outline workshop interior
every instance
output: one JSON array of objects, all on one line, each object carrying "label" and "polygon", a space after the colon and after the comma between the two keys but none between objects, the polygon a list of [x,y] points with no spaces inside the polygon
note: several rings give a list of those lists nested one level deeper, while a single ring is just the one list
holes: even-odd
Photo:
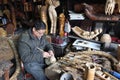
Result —
[{"label": "workshop interior", "polygon": [[[24,65],[19,54],[18,47],[18,40],[22,33],[23,33],[34,26],[34,21],[39,20],[43,21],[46,26],[45,33],[47,41],[51,44],[54,50],[54,53],[56,60],[55,62],[49,62],[52,60],[48,59],[49,60],[45,59],[45,64],[46,66],[44,71],[46,76],[47,76],[48,80],[120,80],[120,20],[120,0],[0,0],[0,80],[35,80],[35,79],[32,74],[31,74],[25,70]],[[40,49],[38,49],[42,52],[45,52]]]}]

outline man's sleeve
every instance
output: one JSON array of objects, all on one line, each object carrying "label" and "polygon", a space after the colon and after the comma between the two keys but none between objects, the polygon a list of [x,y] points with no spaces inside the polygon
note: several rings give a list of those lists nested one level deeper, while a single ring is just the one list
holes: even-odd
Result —
[{"label": "man's sleeve", "polygon": [[42,55],[43,54],[39,52],[38,53],[36,49],[36,52],[32,53],[31,54],[30,47],[30,46],[24,42],[20,41],[19,42],[18,51],[23,62],[33,61],[37,61],[35,60],[39,61],[41,59]]}]

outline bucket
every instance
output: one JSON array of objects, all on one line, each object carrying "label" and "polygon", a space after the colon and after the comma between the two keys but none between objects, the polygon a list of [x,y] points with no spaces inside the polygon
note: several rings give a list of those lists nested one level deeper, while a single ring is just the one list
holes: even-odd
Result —
[{"label": "bucket", "polygon": [[73,78],[71,74],[66,72],[67,73],[63,73],[60,78],[60,80],[73,80]]}]

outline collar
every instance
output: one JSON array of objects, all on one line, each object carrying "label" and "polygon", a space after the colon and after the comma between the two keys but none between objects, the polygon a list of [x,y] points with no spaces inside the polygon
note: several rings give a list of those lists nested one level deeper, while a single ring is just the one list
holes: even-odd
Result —
[{"label": "collar", "polygon": [[28,31],[28,35],[29,34],[31,39],[39,39],[39,41],[42,37],[41,38],[37,38],[33,36],[32,29],[29,29]]},{"label": "collar", "polygon": [[31,39],[36,39],[33,35],[31,27],[28,31],[28,33]]}]

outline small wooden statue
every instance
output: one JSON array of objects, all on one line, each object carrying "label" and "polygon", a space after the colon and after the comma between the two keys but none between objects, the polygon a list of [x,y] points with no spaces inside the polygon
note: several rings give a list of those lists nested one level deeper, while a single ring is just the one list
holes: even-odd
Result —
[{"label": "small wooden statue", "polygon": [[60,37],[63,37],[64,35],[64,31],[65,21],[65,17],[64,13],[61,13],[59,16],[59,29],[60,27],[59,31],[60,29],[59,33]]},{"label": "small wooden statue", "polygon": [[113,14],[115,7],[116,4],[118,4],[118,10],[120,14],[120,0],[106,0],[105,9],[105,14],[109,15]]},{"label": "small wooden statue", "polygon": [[48,5],[46,4],[44,5],[42,5],[40,9],[40,17],[42,21],[46,24],[46,34],[48,34],[48,29],[47,16],[47,11]]},{"label": "small wooden statue", "polygon": [[51,27],[50,32],[52,34],[56,34],[56,30],[57,22],[57,13],[55,9],[55,8],[59,6],[60,4],[58,0],[48,0],[50,1],[47,0],[49,5],[48,10],[49,15],[51,23]]}]

